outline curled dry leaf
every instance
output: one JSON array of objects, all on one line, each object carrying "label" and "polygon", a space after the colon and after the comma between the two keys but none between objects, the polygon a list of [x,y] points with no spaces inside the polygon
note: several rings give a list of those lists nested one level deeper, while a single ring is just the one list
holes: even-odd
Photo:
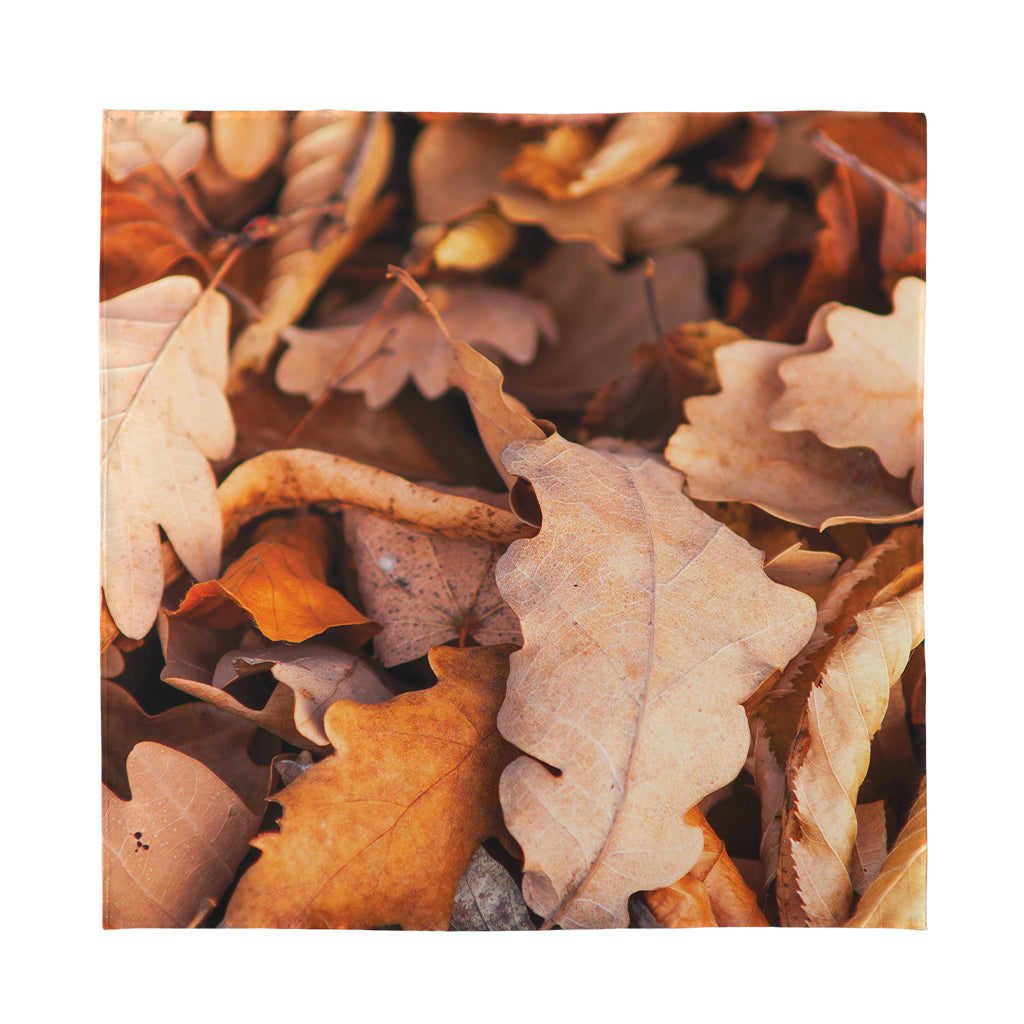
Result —
[{"label": "curled dry leaf", "polygon": [[202,289],[196,280],[176,275],[101,303],[102,410],[103,414],[102,465],[103,496],[101,559],[103,589],[108,609],[121,632],[130,637],[144,637],[155,620],[164,583],[158,526],[162,526],[178,557],[197,579],[210,579],[220,563],[222,531],[216,484],[208,459],[227,457],[234,443],[234,424],[223,391],[227,377],[228,302],[219,292]]},{"label": "curled dry leaf", "polygon": [[[400,294],[388,310],[371,323],[388,288],[343,311],[333,325],[314,329],[289,328],[280,333],[289,346],[278,366],[276,382],[284,391],[303,394],[315,401],[327,387],[363,392],[370,408],[379,408],[392,400],[411,377],[426,398],[437,398],[449,388],[448,377],[453,361],[450,346],[430,313],[409,293]],[[551,313],[542,302],[526,298],[506,289],[482,284],[431,287],[429,296],[454,335],[523,364],[534,359],[540,336],[554,341],[557,329]]]},{"label": "curled dry leaf", "polygon": [[[345,534],[358,571],[360,595],[366,608],[384,627],[374,639],[374,652],[385,667],[409,661],[426,654],[430,648],[455,639],[463,646],[469,637],[482,645],[522,642],[517,620],[502,599],[495,585],[493,567],[505,546],[469,541],[458,541],[400,527],[369,512],[351,510],[345,511]],[[471,487],[451,491],[496,505],[500,497]]]},{"label": "curled dry leaf", "polygon": [[158,164],[174,179],[182,178],[194,168],[205,151],[207,140],[207,130],[203,124],[185,122],[187,111],[104,111],[104,135],[103,166],[114,182],[121,182],[133,171],[149,164]]},{"label": "curled dry leaf", "polygon": [[326,582],[329,559],[327,524],[319,517],[307,516],[297,519],[272,518],[258,527],[251,547],[227,569],[219,579],[193,585],[178,608],[168,617],[220,629],[230,629],[251,621],[267,639],[297,643],[335,627],[351,648],[358,648],[379,630],[379,625],[367,618]]},{"label": "curled dry leaf", "polygon": [[919,794],[910,811],[908,818],[877,876],[860,899],[856,912],[846,923],[847,927],[875,927],[925,929],[926,915],[927,835],[926,780],[922,780]]},{"label": "curled dry leaf", "polygon": [[725,850],[725,846],[697,807],[687,813],[684,820],[688,825],[701,828],[704,839],[703,851],[694,867],[681,879],[669,886],[643,894],[647,905],[659,923],[668,927],[767,926],[768,922],[758,907],[756,897]]},{"label": "curled dry leaf", "polygon": [[473,272],[489,268],[500,262],[513,248],[517,235],[516,227],[496,213],[489,211],[478,211],[465,218],[451,228],[433,248],[433,259],[436,266],[443,269],[456,269]]},{"label": "curled dry leaf", "polygon": [[126,766],[133,799],[125,803],[103,786],[103,921],[106,928],[153,927],[188,927],[204,909],[212,907],[230,884],[260,821],[227,786],[197,760],[154,742],[138,743],[128,757]]},{"label": "curled dry leaf", "polygon": [[[582,411],[590,397],[613,378],[630,375],[632,354],[644,344],[660,340],[652,323],[646,297],[643,265],[616,272],[588,245],[579,243],[557,246],[542,264],[524,275],[523,292],[545,303],[553,311],[558,329],[558,344],[541,350],[529,367],[508,366],[505,371],[506,388],[538,413]],[[706,273],[700,255],[685,249],[660,254],[656,260],[653,284],[660,317],[665,325],[707,320],[712,312],[705,293]]]},{"label": "curled dry leaf", "polygon": [[905,278],[898,283],[893,294],[894,312],[884,317],[851,307],[837,306],[825,314],[824,325],[832,346],[824,351],[803,353],[783,360],[777,367],[786,389],[767,412],[772,429],[786,431],[811,431],[832,448],[867,447],[875,451],[885,469],[894,477],[903,477],[912,471],[911,498],[920,506],[923,496],[923,350],[925,283],[918,278]]},{"label": "curled dry leaf", "polygon": [[884,801],[879,800],[864,804],[858,804],[855,809],[857,825],[850,875],[853,888],[857,894],[862,894],[878,874],[886,857],[887,849],[887,833]]},{"label": "curled dry leaf", "polygon": [[288,132],[288,115],[282,111],[233,111],[217,110],[211,114],[211,134],[214,152],[221,167],[234,178],[243,181],[250,181],[260,176],[278,157],[286,145]]},{"label": "curled dry leaf", "polygon": [[245,640],[244,629],[221,631],[194,625],[183,620],[173,620],[161,609],[156,623],[166,665],[160,673],[161,680],[199,700],[254,724],[300,748],[317,745],[299,730],[296,720],[297,704],[296,697],[291,688],[282,682],[275,687],[262,707],[253,707],[237,698],[224,688],[242,675],[225,666],[231,666],[235,657],[247,653],[237,648]]},{"label": "curled dry leaf", "polygon": [[[777,371],[782,362],[825,350],[829,343],[824,324],[827,316],[838,306],[832,303],[819,309],[804,344],[798,347],[768,341],[742,340],[717,348],[714,355],[722,390],[718,395],[692,397],[684,403],[688,423],[681,425],[670,440],[665,453],[669,462],[687,475],[686,491],[691,497],[705,500],[750,502],[784,520],[820,529],[845,522],[864,521],[894,523],[921,517],[921,510],[915,507],[903,482],[887,474],[875,454],[867,448],[831,448],[809,431],[781,431],[772,429],[768,416],[785,389]],[[830,400],[839,405],[845,400],[830,393]]]},{"label": "curled dry leaf", "polygon": [[449,928],[456,889],[480,841],[504,834],[497,796],[497,777],[514,752],[496,731],[495,716],[504,694],[510,647],[455,648],[438,647],[429,656],[439,682],[429,689],[406,693],[382,704],[367,706],[344,701],[333,704],[325,716],[326,730],[336,754],[313,766],[274,798],[284,807],[279,832],[260,835],[253,842],[262,855],[243,875],[229,903],[225,923],[229,927],[299,927],[368,928],[399,924],[406,929],[444,930]]},{"label": "curled dry leaf", "polygon": [[[278,211],[287,227],[275,241],[270,254],[271,269],[261,304],[264,315],[246,328],[233,345],[231,361],[233,387],[244,372],[264,369],[277,343],[279,331],[299,318],[339,262],[350,256],[377,227],[388,211],[385,204],[370,208],[390,169],[394,135],[387,114],[334,112],[324,117],[298,117],[292,124],[293,144],[284,163],[286,183],[278,202]],[[333,203],[343,207],[339,218],[326,209]]]},{"label": "curled dry leaf", "polygon": [[885,714],[890,688],[899,678],[913,650],[923,637],[923,589],[919,587],[906,595],[859,613],[824,665],[820,676],[811,689],[805,713],[786,766],[787,794],[782,817],[777,891],[781,921],[789,926],[834,926],[846,923],[853,896],[851,876],[857,827],[856,796],[867,771],[871,740]]},{"label": "curled dry leaf", "polygon": [[832,580],[840,564],[840,556],[831,552],[810,550],[797,543],[777,555],[765,564],[765,573],[776,582],[807,593],[818,588]]},{"label": "curled dry leaf", "polygon": [[531,931],[535,929],[520,891],[509,873],[480,845],[474,853],[469,865],[456,890],[449,931]]},{"label": "curled dry leaf", "polygon": [[[613,455],[582,448],[554,435],[543,441],[512,443],[503,455],[508,470],[532,482],[545,517],[537,539],[511,545],[497,569],[498,588],[521,621],[524,649],[513,655],[508,694],[498,720],[503,735],[524,752],[502,775],[501,794],[506,823],[525,853],[523,892],[529,905],[552,924],[568,927],[625,927],[629,894],[670,884],[695,865],[701,849],[700,831],[684,826],[684,814],[702,798],[732,780],[744,764],[750,737],[740,703],[774,670],[783,667],[808,639],[815,618],[811,599],[769,581],[761,571],[761,554],[699,511],[680,492],[681,477],[645,453]],[[596,601],[592,580],[615,599]]]},{"label": "curled dry leaf", "polygon": [[294,726],[302,736],[317,746],[327,746],[329,742],[324,726],[324,716],[330,705],[343,699],[363,704],[376,704],[390,699],[392,695],[365,661],[353,654],[322,644],[309,642],[297,646],[277,645],[251,650],[230,651],[221,658],[214,672],[211,686],[222,689],[238,678],[267,670],[294,693]]},{"label": "curled dry leaf", "polygon": [[206,703],[196,702],[176,706],[156,715],[146,714],[132,696],[119,686],[103,679],[101,696],[102,742],[102,773],[104,785],[123,801],[131,798],[126,762],[133,747],[140,742],[155,742],[174,749],[198,761],[220,778],[239,797],[253,813],[262,814],[269,784],[267,767],[254,763],[246,751],[256,732],[256,725]]}]

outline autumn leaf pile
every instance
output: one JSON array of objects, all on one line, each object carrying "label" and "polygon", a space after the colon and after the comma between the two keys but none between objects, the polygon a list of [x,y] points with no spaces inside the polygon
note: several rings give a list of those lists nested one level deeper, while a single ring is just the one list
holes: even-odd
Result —
[{"label": "autumn leaf pile", "polygon": [[222,112],[108,112],[104,127],[101,255],[103,919],[106,928],[173,927],[496,930],[757,926],[924,928],[926,855],[922,368],[925,292],[925,127],[922,115],[862,113],[496,115]]}]

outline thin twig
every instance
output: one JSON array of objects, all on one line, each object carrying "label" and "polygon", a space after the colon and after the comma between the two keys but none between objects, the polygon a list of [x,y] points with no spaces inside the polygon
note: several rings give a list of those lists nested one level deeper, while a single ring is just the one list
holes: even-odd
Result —
[{"label": "thin twig", "polygon": [[644,285],[649,315],[656,335],[656,341],[660,344],[664,337],[664,333],[659,316],[654,286],[655,263],[651,257],[646,257],[644,265]]},{"label": "thin twig", "polygon": [[813,144],[826,156],[838,163],[845,165],[895,195],[908,205],[922,218],[926,217],[926,199],[916,198],[907,193],[902,186],[881,172],[865,163],[819,131],[812,138]]}]

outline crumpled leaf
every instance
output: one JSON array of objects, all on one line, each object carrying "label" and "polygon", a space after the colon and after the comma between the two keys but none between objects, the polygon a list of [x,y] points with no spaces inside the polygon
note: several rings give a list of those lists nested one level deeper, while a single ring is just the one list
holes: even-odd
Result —
[{"label": "crumpled leaf", "polygon": [[868,769],[871,739],[883,720],[891,685],[899,679],[913,649],[923,639],[923,587],[859,613],[826,662],[810,692],[805,715],[787,762],[787,795],[782,817],[777,895],[782,923],[791,926],[837,926],[847,921],[853,896],[851,875],[857,824],[855,798]]},{"label": "crumpled leaf", "polygon": [[644,893],[644,899],[657,921],[667,927],[767,926],[768,922],[758,907],[756,897],[725,850],[725,845],[707,822],[700,810],[695,807],[684,816],[687,824],[701,829],[703,836],[703,850],[698,861],[685,876],[669,886]]},{"label": "crumpled leaf", "polygon": [[269,640],[299,643],[330,628],[338,629],[352,649],[362,646],[379,628],[326,582],[329,559],[327,524],[319,517],[307,516],[297,519],[273,518],[261,524],[253,537],[254,544],[217,579],[192,586],[176,611],[168,617],[220,629],[229,629],[250,621]]},{"label": "crumpled leaf", "polygon": [[[846,522],[899,522],[921,517],[921,510],[915,507],[904,483],[888,474],[869,448],[831,448],[810,431],[781,431],[772,429],[768,416],[785,389],[777,371],[782,362],[825,350],[829,344],[825,326],[827,316],[837,307],[832,303],[819,309],[803,346],[745,339],[715,349],[715,362],[722,389],[719,394],[690,398],[684,403],[687,420],[670,439],[665,454],[669,462],[687,475],[686,493],[692,498],[716,501],[741,501],[753,503],[781,519],[819,529]],[[831,396],[838,405],[843,397]]]},{"label": "crumpled leaf", "polygon": [[104,136],[103,167],[115,182],[121,182],[133,171],[148,164],[157,163],[173,178],[182,178],[194,168],[205,150],[207,142],[207,131],[204,125],[197,123],[185,123],[186,111],[112,111],[104,111]]},{"label": "crumpled leaf", "polygon": [[103,680],[101,696],[102,742],[102,781],[119,799],[128,800],[131,795],[126,763],[133,746],[144,741],[158,743],[194,758],[216,775],[238,795],[253,813],[262,815],[269,782],[267,767],[255,763],[246,752],[256,732],[256,726],[209,704],[197,702],[177,706],[155,715],[147,715],[127,690],[107,680]]},{"label": "crumpled leaf", "polygon": [[875,451],[887,472],[900,479],[912,470],[911,497],[920,506],[923,496],[923,350],[925,283],[918,278],[904,278],[893,291],[893,313],[883,317],[851,307],[837,306],[824,315],[824,326],[832,345],[825,351],[803,353],[783,360],[777,367],[786,389],[767,412],[772,429],[786,431],[812,431],[826,444],[834,448],[867,447]]},{"label": "crumpled leaf", "polygon": [[858,894],[863,894],[880,870],[885,859],[887,851],[887,836],[884,800],[869,802],[856,805],[857,828],[850,873],[851,881],[854,891]]},{"label": "crumpled leaf", "polygon": [[103,440],[101,469],[103,486],[101,563],[103,588],[108,609],[121,632],[130,637],[144,637],[155,620],[164,584],[158,525],[163,527],[180,560],[198,580],[215,576],[220,560],[222,531],[215,479],[206,459],[226,457],[234,444],[234,426],[223,390],[227,380],[228,301],[216,291],[204,291],[195,279],[176,275],[101,303]]},{"label": "crumpled leaf", "polygon": [[239,647],[246,639],[246,631],[241,627],[228,631],[215,630],[170,617],[162,608],[157,618],[157,629],[166,662],[160,674],[161,680],[191,696],[257,725],[276,736],[300,748],[317,745],[299,731],[296,721],[297,702],[292,689],[283,683],[275,685],[264,703],[248,694],[245,702],[224,688],[241,676],[223,665],[232,665],[233,657],[247,653]]},{"label": "crumpled leaf", "polygon": [[919,793],[901,830],[878,875],[860,899],[856,912],[846,923],[846,927],[876,927],[925,929],[926,914],[927,834],[926,780],[922,779]]},{"label": "crumpled leaf", "polygon": [[296,646],[276,645],[250,650],[233,650],[221,657],[214,671],[211,687],[222,689],[238,678],[267,670],[294,693],[294,725],[301,735],[317,746],[327,746],[329,742],[324,726],[324,716],[330,706],[340,700],[354,701],[361,704],[376,704],[388,700],[393,696],[366,662],[354,654],[323,644],[308,642]]},{"label": "crumpled leaf", "polygon": [[253,842],[262,855],[241,878],[228,906],[225,923],[229,927],[300,927],[367,928],[399,924],[405,929],[447,930],[456,888],[481,840],[504,835],[497,795],[497,776],[514,753],[497,732],[494,719],[504,693],[509,646],[458,649],[439,646],[429,658],[439,681],[429,689],[405,693],[383,704],[366,706],[344,701],[331,705],[324,724],[337,753],[312,767],[274,797],[284,808],[279,832],[259,835]]},{"label": "crumpled leaf", "polygon": [[214,153],[221,167],[233,178],[243,181],[254,180],[274,162],[286,144],[288,132],[288,115],[283,111],[236,111],[216,110],[211,114],[211,135]]},{"label": "crumpled leaf", "polygon": [[[348,509],[344,514],[346,537],[358,570],[360,595],[367,610],[384,627],[374,638],[374,653],[386,668],[427,654],[430,648],[457,638],[462,646],[471,637],[482,645],[522,642],[517,619],[503,601],[494,581],[493,567],[505,546],[458,541],[400,527],[371,513]],[[451,492],[496,505],[500,496],[474,488],[451,488]]]},{"label": "crumpled leaf", "polygon": [[[646,298],[643,265],[617,272],[588,245],[575,243],[557,246],[543,263],[523,276],[523,292],[545,303],[553,311],[558,329],[558,345],[542,348],[528,367],[508,366],[505,370],[505,388],[539,413],[582,411],[590,397],[613,378],[629,375],[633,352],[646,343],[657,340]],[[706,274],[701,257],[690,249],[661,253],[656,260],[653,284],[662,323],[671,324],[707,320],[712,312],[705,292]]]},{"label": "crumpled leaf", "polygon": [[[261,303],[263,315],[244,330],[233,346],[231,360],[233,388],[245,372],[263,370],[276,346],[279,331],[299,318],[338,264],[352,254],[377,227],[386,206],[370,207],[390,169],[393,146],[393,131],[387,114],[355,112],[313,112],[298,116],[291,125],[292,146],[283,166],[286,182],[278,201],[278,211],[287,227],[273,243],[270,255],[271,269]],[[331,203],[344,204],[340,216],[333,216],[324,208]]]},{"label": "crumpled leaf", "polygon": [[212,907],[228,887],[260,821],[227,786],[197,760],[156,743],[146,742],[138,744],[127,758],[127,771],[133,799],[124,803],[103,786],[103,923],[106,928],[156,927],[187,927],[203,910]]},{"label": "crumpled leaf", "polygon": [[[278,365],[277,383],[285,392],[303,393],[314,401],[328,385],[344,391],[362,391],[370,408],[379,408],[392,400],[411,377],[427,399],[437,398],[449,388],[448,377],[453,361],[448,343],[430,314],[413,295],[404,292],[376,322],[365,329],[379,309],[385,288],[361,302],[344,310],[333,325],[313,329],[289,328],[280,333],[289,346]],[[474,344],[523,364],[533,360],[541,336],[554,341],[557,327],[545,304],[484,283],[432,287],[430,296],[452,333]]]},{"label": "crumpled leaf", "polygon": [[814,625],[814,603],[804,595],[769,582],[761,568],[762,554],[700,512],[680,492],[680,477],[647,453],[613,455],[581,448],[555,434],[543,441],[516,442],[504,452],[505,467],[533,483],[543,512],[543,524],[536,540],[512,544],[497,566],[498,588],[520,619],[525,647],[512,656],[507,698],[498,717],[502,735],[524,752],[502,775],[501,797],[506,823],[525,853],[523,891],[529,905],[552,924],[568,927],[625,927],[629,894],[670,884],[695,865],[701,849],[700,831],[684,826],[684,814],[706,795],[731,781],[743,766],[750,738],[740,703],[775,669],[781,668],[805,643]]},{"label": "crumpled leaf", "polygon": [[480,845],[474,853],[469,865],[456,890],[449,931],[531,931],[535,929],[520,891],[508,872]]}]

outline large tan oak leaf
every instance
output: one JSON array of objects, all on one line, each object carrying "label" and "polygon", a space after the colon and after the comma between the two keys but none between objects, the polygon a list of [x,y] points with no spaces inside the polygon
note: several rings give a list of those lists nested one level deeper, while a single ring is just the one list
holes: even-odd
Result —
[{"label": "large tan oak leaf", "polygon": [[512,656],[507,696],[497,722],[503,736],[526,753],[503,773],[500,793],[507,826],[525,851],[523,895],[548,926],[582,928],[626,926],[629,895],[673,884],[695,865],[703,848],[701,831],[683,823],[687,810],[738,775],[748,751],[749,733],[741,702],[803,647],[816,621],[811,598],[768,580],[762,569],[763,554],[700,511],[681,492],[681,476],[647,453],[606,453],[579,447],[555,434],[545,440],[511,443],[504,453],[505,468],[533,483],[544,516],[537,538],[513,543],[497,565],[497,582],[506,601],[520,617],[525,646]]},{"label": "large tan oak leaf", "polygon": [[155,621],[164,583],[159,527],[163,527],[178,557],[193,576],[203,581],[217,575],[221,554],[222,524],[215,477],[207,460],[229,456],[236,432],[224,389],[227,379],[229,302],[216,291],[203,291],[196,279],[175,275],[101,303],[102,347],[102,584],[109,612],[121,632],[136,639],[145,635]]},{"label": "large tan oak leaf", "polygon": [[863,446],[873,449],[890,475],[903,478],[912,469],[911,497],[919,506],[923,499],[923,358],[925,283],[917,278],[902,278],[893,292],[894,312],[884,317],[849,306],[834,307],[824,318],[831,345],[826,351],[803,354],[782,360],[778,368],[786,390],[767,413],[774,430],[791,431],[811,430],[826,444],[836,448]]},{"label": "large tan oak leaf", "polygon": [[227,909],[226,927],[370,928],[398,924],[405,929],[444,930],[449,928],[456,889],[480,842],[491,836],[505,837],[497,795],[498,777],[514,753],[498,733],[494,719],[504,695],[510,646],[464,648],[436,647],[429,660],[440,681],[427,690],[409,692],[382,704],[364,705],[342,700],[328,708],[324,726],[336,753],[305,771],[302,776],[273,797],[284,809],[280,832],[258,836],[253,842],[263,853],[242,877]]}]

